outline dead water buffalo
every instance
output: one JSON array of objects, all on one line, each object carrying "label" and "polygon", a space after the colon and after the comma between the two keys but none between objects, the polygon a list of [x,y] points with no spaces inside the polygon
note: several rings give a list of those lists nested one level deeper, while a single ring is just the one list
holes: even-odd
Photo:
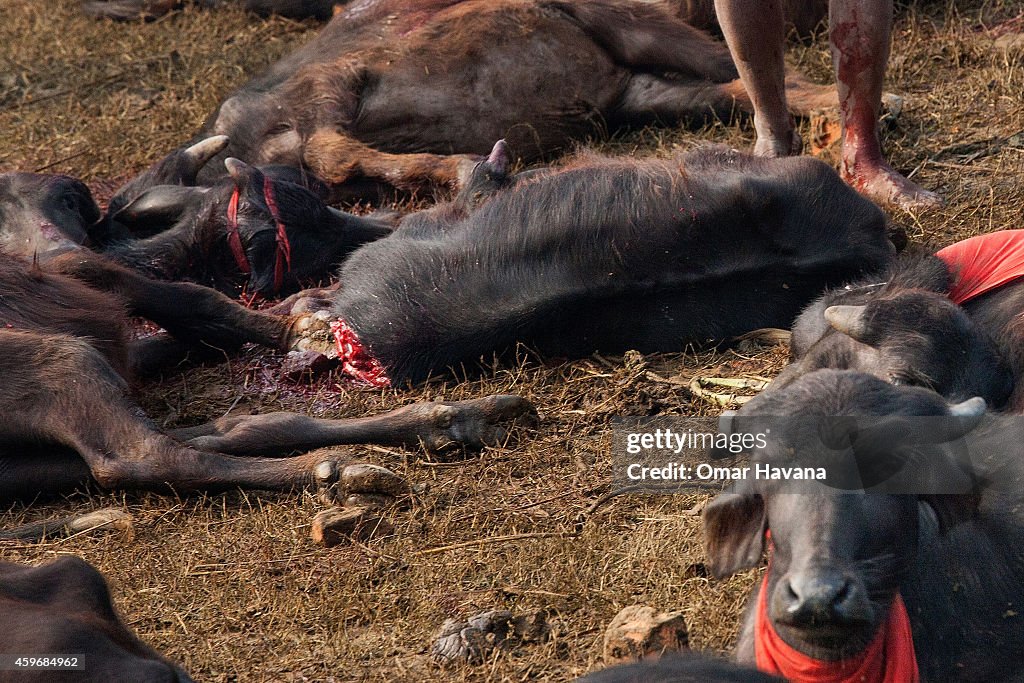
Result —
[{"label": "dead water buffalo", "polygon": [[[440,448],[459,443],[476,446],[504,439],[503,424],[531,412],[529,404],[515,396],[493,396],[473,401],[409,405],[379,416],[344,420],[322,420],[286,413],[230,418],[166,434],[161,432],[127,396],[127,379],[205,348],[232,349],[246,342],[287,349],[297,320],[249,310],[210,289],[191,284],[155,282],[91,252],[79,250],[50,259],[43,271],[0,253],[0,472],[0,499],[31,498],[40,492],[64,491],[92,480],[105,488],[138,488],[187,490],[241,487],[287,489],[318,482],[333,483],[347,463],[311,454],[285,458],[236,457],[224,454],[280,456],[333,443],[371,442]],[[149,318],[170,333],[133,341],[128,331],[128,314]]]},{"label": "dead water buffalo", "polygon": [[113,222],[145,229],[159,224],[166,215],[174,216],[171,226],[147,237],[108,242],[102,250],[108,257],[151,276],[171,280],[189,279],[232,293],[243,283],[246,293],[273,297],[325,279],[357,247],[391,233],[391,224],[373,217],[361,217],[331,208],[313,190],[287,179],[297,171],[286,167],[258,168],[229,157],[225,162],[231,179],[211,187],[156,186],[149,189],[110,217]]},{"label": "dead water buffalo", "polygon": [[210,187],[195,187],[197,173],[227,142],[224,137],[207,139],[168,155],[114,194],[102,219],[87,187],[71,177],[16,173],[0,174],[0,247],[8,254],[34,260],[79,247],[90,247],[144,274],[164,280],[191,280],[235,295],[243,287],[251,295],[275,296],[324,280],[354,248],[391,232],[391,224],[373,217],[361,217],[335,210],[324,203],[327,187],[311,176],[291,167],[252,167],[231,158],[225,162],[230,177]]},{"label": "dead water buffalo", "polygon": [[[120,20],[152,19],[189,4],[212,8],[224,6],[236,6],[263,16],[274,14],[294,18],[310,18],[324,20],[330,18],[335,8],[347,4],[347,0],[88,0],[82,4],[84,11],[89,15]],[[827,13],[827,0],[783,0],[782,9],[786,23],[800,36],[807,36],[820,26]],[[690,25],[703,29],[718,28],[713,0],[665,0],[663,4],[675,15]]]},{"label": "dead water buffalo", "polygon": [[1024,307],[1024,231],[1003,231],[972,238],[937,253],[906,253],[887,271],[826,292],[803,312],[794,324],[791,348],[794,362],[773,383],[770,390],[781,388],[800,375],[824,367],[859,370],[895,383],[929,387],[953,401],[981,395],[992,408],[1014,412],[1024,412],[1024,331],[1020,323]]},{"label": "dead water buffalo", "polygon": [[[495,139],[504,138],[526,161],[549,155],[576,142],[627,126],[659,122],[671,125],[712,115],[728,118],[736,110],[749,110],[749,103],[725,46],[681,21],[660,5],[632,0],[365,0],[349,4],[312,41],[281,60],[226,99],[204,124],[199,137],[223,134],[231,139],[221,158],[231,156],[252,164],[304,165],[340,191],[342,185],[368,182],[412,191],[430,187],[454,187],[477,159],[466,155],[485,154]],[[787,95],[795,113],[836,105],[835,89],[813,85],[794,75]],[[205,185],[224,172],[216,162],[200,174]]]},{"label": "dead water buffalo", "polygon": [[[0,561],[0,627],[4,633],[0,651],[5,659],[0,681],[15,683],[47,683],[60,680],[102,683],[117,681],[144,683],[186,683],[193,681],[185,672],[138,639],[117,615],[105,578],[94,567],[78,557],[64,556],[46,565],[35,567]],[[13,655],[24,659],[57,657],[75,665],[75,669],[59,670],[47,667],[20,668],[15,663]]]},{"label": "dead water buffalo", "polygon": [[577,357],[598,350],[613,352],[635,349],[645,352],[680,350],[692,343],[723,340],[760,327],[788,327],[801,308],[826,286],[884,268],[895,255],[881,211],[849,189],[827,165],[809,158],[764,160],[725,150],[702,150],[671,161],[585,158],[562,170],[531,174],[452,223],[412,217],[390,236],[360,248],[342,265],[337,291],[311,293],[328,309],[341,359],[362,373],[394,383],[418,382],[430,374],[514,349],[519,341],[547,355]]},{"label": "dead water buffalo", "polygon": [[101,215],[89,189],[79,180],[68,176],[13,172],[0,174],[0,250],[10,254],[18,254],[30,258],[37,254],[59,249],[66,249],[91,242],[90,234]]},{"label": "dead water buffalo", "polygon": [[[1019,681],[1024,670],[1024,527],[1019,418],[991,430],[992,447],[972,450],[978,465],[975,484],[958,492],[882,493],[833,489],[829,480],[797,482],[753,477],[714,499],[704,511],[705,546],[710,568],[717,578],[760,565],[767,546],[770,562],[766,576],[749,598],[736,652],[738,660],[794,680],[922,681]],[[980,398],[953,405],[932,391],[918,387],[895,386],[863,373],[823,369],[800,377],[784,389],[754,397],[731,421],[737,431],[748,431],[746,420],[771,420],[772,431],[766,448],[753,453],[754,462],[783,464],[808,441],[793,437],[812,418],[857,418],[859,427],[831,434],[830,445],[800,453],[804,462],[829,463],[836,452],[852,452],[904,466],[918,458],[925,470],[957,467],[952,461],[957,439],[986,431]],[[933,446],[904,436],[915,420],[940,421],[937,433],[913,429]],[[800,416],[791,422],[761,416]]]}]

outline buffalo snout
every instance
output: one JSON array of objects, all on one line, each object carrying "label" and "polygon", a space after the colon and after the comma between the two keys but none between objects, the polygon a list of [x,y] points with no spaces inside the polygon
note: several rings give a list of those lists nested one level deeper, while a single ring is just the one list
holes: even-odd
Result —
[{"label": "buffalo snout", "polygon": [[815,628],[816,632],[824,634],[832,626],[841,630],[869,625],[872,621],[872,609],[865,585],[855,577],[837,570],[820,570],[791,573],[779,581],[772,604],[772,620],[797,629]]}]

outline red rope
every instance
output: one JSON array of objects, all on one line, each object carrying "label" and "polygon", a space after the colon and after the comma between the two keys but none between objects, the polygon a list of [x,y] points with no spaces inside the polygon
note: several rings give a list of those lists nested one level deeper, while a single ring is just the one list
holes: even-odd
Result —
[{"label": "red rope", "polygon": [[[772,570],[769,558],[769,569],[762,582],[755,614],[754,639],[756,666],[762,671],[780,676],[799,683],[919,683],[920,677],[908,614],[899,592],[894,597],[887,620],[880,628],[870,644],[860,653],[850,658],[836,661],[817,660],[800,652],[785,642],[776,632],[767,613],[768,574]],[[771,554],[771,540],[768,534],[769,552]]]},{"label": "red rope", "polygon": [[233,190],[229,203],[227,214],[227,236],[229,245],[232,253],[239,268],[244,274],[251,274],[251,266],[245,253],[240,237],[237,216],[239,200],[239,191],[237,187]]},{"label": "red rope", "polygon": [[331,323],[330,328],[335,341],[338,358],[341,363],[343,374],[376,388],[385,388],[392,385],[382,364],[373,357],[368,350],[361,342],[353,329],[342,318]]},{"label": "red rope", "polygon": [[[281,290],[285,273],[291,271],[291,250],[285,224],[280,217],[280,212],[276,200],[272,182],[269,177],[264,176],[263,191],[264,197],[271,215],[275,222],[276,234],[276,251],[274,277],[274,292],[277,293]],[[248,274],[252,272],[251,265],[246,255],[240,236],[237,216],[240,197],[240,190],[236,187],[233,191],[229,203],[227,213],[227,233],[229,245],[237,265],[243,273]]]},{"label": "red rope", "polygon": [[264,197],[276,225],[276,238],[277,246],[275,262],[275,271],[274,288],[275,294],[281,290],[286,266],[287,272],[291,272],[290,245],[285,226],[280,217],[278,206],[276,202],[272,184],[269,177],[264,176],[264,183],[263,187]]}]

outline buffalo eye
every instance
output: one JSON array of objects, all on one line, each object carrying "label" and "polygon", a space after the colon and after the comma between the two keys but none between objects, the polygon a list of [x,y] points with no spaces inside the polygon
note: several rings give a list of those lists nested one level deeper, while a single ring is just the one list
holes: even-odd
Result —
[{"label": "buffalo eye", "polygon": [[889,383],[898,386],[913,386],[926,388],[937,390],[936,382],[923,373],[916,371],[912,368],[904,368],[892,371],[889,375]]}]

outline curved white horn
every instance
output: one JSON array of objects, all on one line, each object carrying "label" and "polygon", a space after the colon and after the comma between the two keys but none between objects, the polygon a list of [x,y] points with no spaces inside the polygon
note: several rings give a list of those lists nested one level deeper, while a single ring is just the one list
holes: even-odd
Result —
[{"label": "curved white horn", "polygon": [[225,149],[229,142],[228,136],[224,135],[218,135],[206,138],[187,148],[184,153],[196,167],[200,167],[205,164],[218,153]]},{"label": "curved white horn", "polygon": [[979,396],[975,396],[962,402],[949,406],[950,416],[968,418],[976,418],[985,414],[987,405],[985,399]]},{"label": "curved white horn", "polygon": [[824,317],[831,327],[859,341],[866,331],[864,316],[865,305],[836,305],[825,308]]}]

